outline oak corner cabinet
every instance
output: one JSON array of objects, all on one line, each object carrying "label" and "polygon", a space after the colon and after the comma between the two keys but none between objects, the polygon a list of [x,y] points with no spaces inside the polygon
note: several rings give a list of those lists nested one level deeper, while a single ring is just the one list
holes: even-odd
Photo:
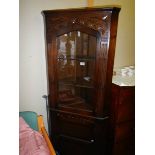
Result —
[{"label": "oak corner cabinet", "polygon": [[117,30],[118,18],[120,8],[114,7],[104,7],[100,8],[85,8],[61,10],[51,10],[43,11],[42,13],[44,17],[45,24],[46,46],[48,79],[49,97],[48,97],[50,121],[49,125],[50,129],[49,133],[52,138],[55,147],[58,151],[60,155],[108,155],[109,149],[109,126],[112,81],[113,69],[115,50]]}]

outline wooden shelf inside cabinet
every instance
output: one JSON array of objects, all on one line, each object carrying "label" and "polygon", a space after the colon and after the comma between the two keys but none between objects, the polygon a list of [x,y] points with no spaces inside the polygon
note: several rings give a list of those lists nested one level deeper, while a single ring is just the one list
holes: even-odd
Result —
[{"label": "wooden shelf inside cabinet", "polygon": [[95,57],[81,56],[75,56],[77,57],[73,56],[68,56],[64,57],[60,56],[58,57],[58,61],[61,60],[59,61],[69,60],[82,61],[94,61],[95,59]]},{"label": "wooden shelf inside cabinet", "polygon": [[88,88],[93,89],[94,88],[92,84],[88,82],[84,81],[80,83],[73,82],[73,81],[62,80],[58,83],[61,85],[65,85],[77,87]]},{"label": "wooden shelf inside cabinet", "polygon": [[93,106],[92,108],[89,104],[80,102],[75,102],[75,103],[64,105],[66,104],[59,104],[58,110],[59,109],[65,111],[71,112],[79,114],[79,113],[82,114],[90,116],[93,116],[94,111],[93,113]]}]

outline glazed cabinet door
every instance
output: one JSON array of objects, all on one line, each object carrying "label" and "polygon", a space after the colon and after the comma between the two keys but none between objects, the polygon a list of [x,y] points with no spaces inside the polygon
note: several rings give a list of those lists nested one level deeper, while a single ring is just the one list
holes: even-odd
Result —
[{"label": "glazed cabinet door", "polygon": [[68,33],[67,33],[57,37],[56,39],[57,55],[57,75],[58,79],[57,84],[58,93],[57,108],[63,110],[73,112],[86,114],[91,115],[93,115],[94,109],[94,80],[95,70],[96,56],[96,52],[97,38],[94,36],[78,31],[73,31]]},{"label": "glazed cabinet door", "polygon": [[[101,10],[84,10],[79,10],[57,11],[44,11],[45,17],[46,29],[47,51],[48,66],[49,86],[49,102],[51,108],[58,108],[79,113],[80,112],[85,114],[103,117],[104,109],[105,105],[108,104],[108,96],[110,88],[109,88],[112,78],[113,60],[116,35],[117,20],[118,12],[117,8],[115,11],[117,12],[115,16],[111,9]],[[115,24],[114,28],[110,25],[113,23]]]}]

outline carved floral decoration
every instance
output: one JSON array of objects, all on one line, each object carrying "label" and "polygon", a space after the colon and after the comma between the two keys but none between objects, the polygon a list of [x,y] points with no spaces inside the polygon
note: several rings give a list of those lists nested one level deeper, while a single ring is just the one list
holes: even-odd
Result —
[{"label": "carved floral decoration", "polygon": [[[92,16],[86,15],[88,16],[83,16],[69,17],[64,16],[55,18],[50,18],[50,20],[47,20],[49,24],[46,25],[50,27],[48,27],[48,31],[59,31],[62,29],[68,28],[72,26],[73,27],[80,26],[87,27],[94,30],[99,32],[101,35],[102,37],[105,32],[106,32],[109,27],[110,19],[111,16],[109,14],[105,14],[105,15],[100,17],[100,18],[94,15],[95,16],[90,15]],[[48,32],[47,34],[51,34],[52,33]],[[54,28],[54,29],[51,28],[55,27]],[[52,23],[52,27],[51,25]]]}]

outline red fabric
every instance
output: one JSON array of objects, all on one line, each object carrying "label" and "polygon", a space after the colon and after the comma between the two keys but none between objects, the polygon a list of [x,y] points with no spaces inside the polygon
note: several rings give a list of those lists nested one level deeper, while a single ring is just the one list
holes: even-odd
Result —
[{"label": "red fabric", "polygon": [[26,123],[22,117],[20,117],[19,120],[19,148],[20,146],[19,153],[21,155],[50,155],[50,153],[47,145],[45,140],[42,135],[38,132],[30,128],[28,124]]}]

